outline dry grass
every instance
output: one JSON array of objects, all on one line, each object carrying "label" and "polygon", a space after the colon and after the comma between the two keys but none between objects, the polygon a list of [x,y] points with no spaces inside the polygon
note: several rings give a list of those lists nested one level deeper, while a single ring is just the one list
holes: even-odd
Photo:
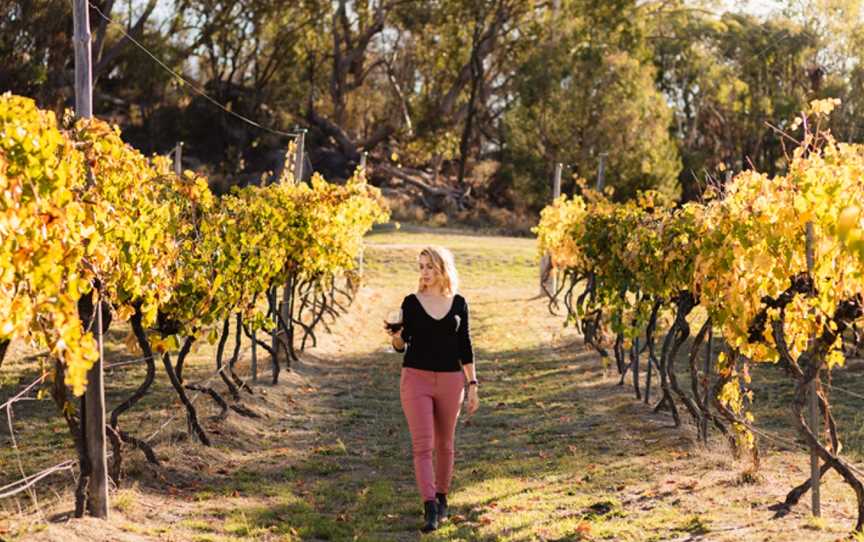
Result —
[{"label": "dry grass", "polygon": [[400,195],[386,198],[394,221],[410,224],[416,227],[435,228],[454,227],[463,229],[467,228],[477,232],[493,232],[504,235],[531,236],[531,230],[536,224],[536,214],[525,210],[514,210],[503,208],[481,200],[475,201],[470,209],[432,212],[411,197]]},{"label": "dry grass", "polygon": [[[370,235],[366,252],[367,281],[352,309],[278,387],[260,384],[245,404],[267,416],[255,421],[231,415],[225,423],[207,422],[216,445],[207,449],[183,438],[183,423],[174,423],[159,440],[156,451],[166,460],[161,468],[148,467],[134,451],[128,452],[130,476],[114,496],[115,506],[110,521],[68,520],[71,500],[69,480],[58,480],[42,489],[42,516],[31,507],[19,514],[10,502],[0,517],[0,539],[77,541],[92,540],[325,540],[406,541],[419,539],[420,504],[414,487],[408,434],[398,401],[399,356],[387,350],[381,326],[382,317],[415,285],[414,257],[422,244],[445,244],[455,251],[471,308],[483,402],[480,413],[457,427],[457,469],[451,501],[454,517],[440,531],[423,539],[476,541],[591,540],[748,540],[829,541],[843,537],[852,523],[853,495],[832,475],[824,492],[824,520],[811,520],[804,502],[785,518],[772,521],[768,508],[805,476],[806,456],[768,448],[759,477],[743,484],[747,463],[736,463],[716,436],[708,450],[696,443],[691,427],[673,428],[667,415],[655,414],[604,373],[598,358],[538,300],[533,240],[403,231]],[[62,425],[47,420],[52,406],[45,401],[23,407],[17,421],[27,453],[27,467],[35,469],[70,454]],[[127,417],[126,426],[144,435],[176,410],[160,370],[156,393]],[[209,372],[213,352],[204,346],[192,362],[190,381]],[[4,368],[4,393],[28,373],[19,362]],[[131,370],[108,381],[129,390],[142,374]],[[0,451],[5,479],[10,457],[5,448]]]}]

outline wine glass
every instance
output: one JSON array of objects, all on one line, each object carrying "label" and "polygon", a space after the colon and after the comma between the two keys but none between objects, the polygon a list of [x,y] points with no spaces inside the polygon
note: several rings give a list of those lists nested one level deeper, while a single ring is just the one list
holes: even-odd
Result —
[{"label": "wine glass", "polygon": [[402,309],[394,310],[389,312],[385,321],[388,330],[392,332],[396,332],[402,328]]},{"label": "wine glass", "polygon": [[[402,309],[389,311],[385,321],[386,328],[392,333],[402,329]],[[392,340],[388,343],[387,352],[392,353],[396,352],[392,344]]]}]

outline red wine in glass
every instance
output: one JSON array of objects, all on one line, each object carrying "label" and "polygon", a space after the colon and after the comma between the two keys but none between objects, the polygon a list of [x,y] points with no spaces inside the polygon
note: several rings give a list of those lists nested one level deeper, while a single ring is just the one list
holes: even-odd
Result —
[{"label": "red wine in glass", "polygon": [[385,324],[388,330],[392,333],[399,331],[403,327],[402,318],[402,313],[401,309],[399,310],[391,311],[388,315],[386,319]]}]

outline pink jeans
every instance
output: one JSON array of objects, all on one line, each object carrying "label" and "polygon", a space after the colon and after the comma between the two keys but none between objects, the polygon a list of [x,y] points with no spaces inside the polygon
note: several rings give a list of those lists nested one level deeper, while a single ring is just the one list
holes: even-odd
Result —
[{"label": "pink jeans", "polygon": [[[462,372],[436,372],[402,367],[400,387],[401,402],[411,433],[416,482],[423,501],[434,500],[436,491],[440,493],[448,493],[453,471],[455,455],[454,442],[456,424],[464,394],[464,378]],[[435,460],[433,463],[433,448],[435,452]]]}]

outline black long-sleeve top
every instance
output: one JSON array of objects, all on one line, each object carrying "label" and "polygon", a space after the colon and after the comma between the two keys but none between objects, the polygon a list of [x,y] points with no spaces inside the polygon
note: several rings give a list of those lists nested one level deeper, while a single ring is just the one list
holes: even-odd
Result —
[{"label": "black long-sleeve top", "polygon": [[440,320],[432,317],[426,311],[415,294],[410,294],[402,301],[403,325],[401,335],[407,346],[402,367],[441,372],[457,372],[462,370],[462,365],[473,364],[474,356],[470,333],[467,301],[461,295],[455,294],[450,311]]}]

